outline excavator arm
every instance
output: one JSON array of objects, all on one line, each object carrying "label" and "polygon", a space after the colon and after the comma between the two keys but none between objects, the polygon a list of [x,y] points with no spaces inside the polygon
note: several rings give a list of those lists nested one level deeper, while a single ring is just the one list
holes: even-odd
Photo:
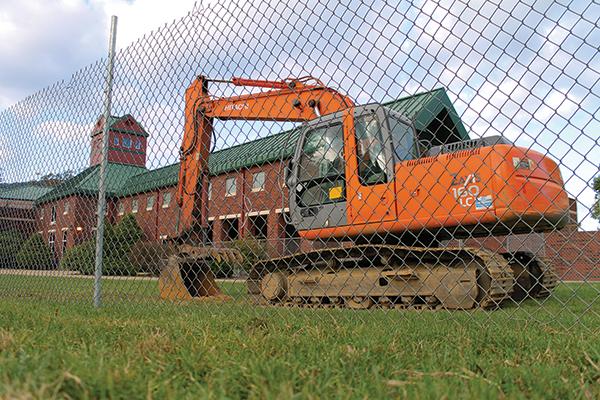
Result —
[{"label": "excavator arm", "polygon": [[[301,122],[306,121],[353,106],[352,100],[336,91],[323,85],[320,81],[310,77],[278,81],[254,80],[239,78],[228,80],[211,80],[199,75],[185,92],[185,116],[184,135],[180,151],[180,164],[177,199],[180,210],[178,225],[178,232],[183,242],[194,242],[201,241],[199,237],[207,212],[207,196],[206,183],[208,175],[208,160],[211,149],[214,119],[227,120],[271,121]],[[236,86],[264,88],[268,90],[255,93],[229,97],[213,98],[208,91],[208,82],[228,83]]]},{"label": "excavator arm", "polygon": [[[184,300],[209,298],[226,299],[217,284],[210,267],[214,261],[240,261],[241,255],[235,249],[219,249],[202,245],[206,240],[207,192],[208,166],[213,134],[213,119],[227,120],[272,121],[302,122],[353,106],[353,102],[345,96],[325,86],[314,78],[289,79],[281,81],[252,80],[236,78],[226,81],[208,79],[199,75],[185,92],[185,114],[184,135],[180,151],[180,165],[178,186],[176,199],[179,206],[179,216],[177,226],[178,237],[174,241],[179,244],[176,254],[170,255],[159,277],[159,293],[163,299]],[[212,81],[240,86],[265,88],[261,92],[237,96],[214,98],[208,93],[208,83]]]}]

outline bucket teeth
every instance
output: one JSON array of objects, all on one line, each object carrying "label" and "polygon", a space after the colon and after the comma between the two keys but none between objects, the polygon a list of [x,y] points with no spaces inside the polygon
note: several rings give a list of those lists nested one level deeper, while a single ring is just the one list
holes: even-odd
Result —
[{"label": "bucket teeth", "polygon": [[159,289],[161,298],[168,300],[192,300],[203,299],[226,300],[231,298],[223,294],[215,280],[215,276],[212,270],[214,263],[226,262],[230,263],[241,262],[243,258],[238,250],[232,249],[193,246],[188,244],[180,246],[178,254],[170,256],[159,277]]}]

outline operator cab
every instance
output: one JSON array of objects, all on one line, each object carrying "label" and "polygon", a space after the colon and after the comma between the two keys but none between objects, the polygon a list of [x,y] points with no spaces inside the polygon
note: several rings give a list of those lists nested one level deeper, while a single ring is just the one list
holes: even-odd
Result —
[{"label": "operator cab", "polygon": [[[374,205],[373,208],[382,208],[382,218],[396,217],[390,210],[395,210],[393,184],[396,165],[404,161],[418,158],[421,151],[415,129],[411,121],[399,113],[378,104],[371,104],[348,109],[324,116],[304,124],[288,171],[287,184],[290,191],[290,206],[292,222],[298,230],[330,228],[347,225],[348,209],[348,202],[362,201],[360,187],[368,187],[373,190],[377,190],[391,203]],[[372,212],[379,212],[373,209],[368,217],[373,218]],[[390,191],[389,196],[385,196],[385,191]]]}]

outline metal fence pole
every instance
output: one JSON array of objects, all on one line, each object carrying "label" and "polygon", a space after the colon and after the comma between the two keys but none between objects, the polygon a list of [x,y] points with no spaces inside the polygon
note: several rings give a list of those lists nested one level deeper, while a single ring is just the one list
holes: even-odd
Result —
[{"label": "metal fence pole", "polygon": [[106,187],[106,172],[108,161],[108,135],[110,123],[113,71],[117,23],[117,16],[111,16],[111,22],[108,58],[106,73],[106,82],[104,102],[104,122],[102,142],[102,150],[98,191],[98,202],[95,265],[94,295],[93,299],[95,307],[101,307],[101,283],[103,260],[104,225],[106,205],[106,199],[105,195]]}]

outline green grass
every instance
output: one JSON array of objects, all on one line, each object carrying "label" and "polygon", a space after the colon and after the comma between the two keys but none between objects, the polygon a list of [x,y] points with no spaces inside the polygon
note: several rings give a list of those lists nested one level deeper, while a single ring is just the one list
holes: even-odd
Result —
[{"label": "green grass", "polygon": [[541,305],[533,301],[492,312],[422,312],[321,310],[253,307],[243,300],[243,284],[226,284],[223,288],[238,300],[226,304],[194,303],[179,306],[157,300],[156,282],[105,280],[104,287],[106,306],[98,310],[90,305],[91,281],[86,279],[19,276],[0,276],[0,396],[8,398],[261,398],[500,398],[600,398],[600,285],[582,284],[563,284],[553,297]]}]

